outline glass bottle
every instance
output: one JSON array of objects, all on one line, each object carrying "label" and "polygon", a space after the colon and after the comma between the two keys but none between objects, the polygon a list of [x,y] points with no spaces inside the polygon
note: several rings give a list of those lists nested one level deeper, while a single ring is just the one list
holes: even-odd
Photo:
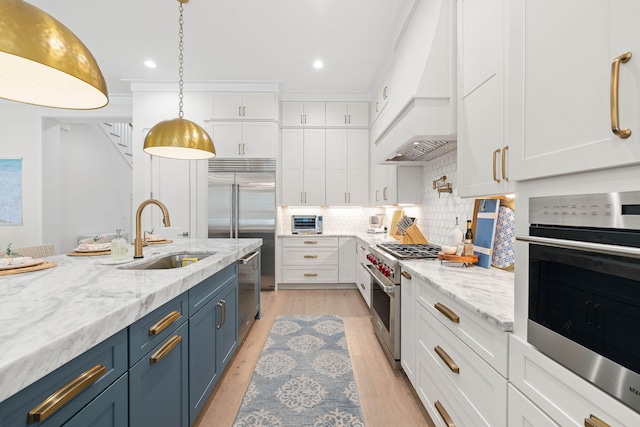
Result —
[{"label": "glass bottle", "polygon": [[126,258],[127,250],[127,244],[125,239],[121,237],[122,229],[116,229],[116,237],[111,241],[110,256],[110,260],[121,260]]},{"label": "glass bottle", "polygon": [[454,229],[451,231],[450,236],[450,245],[453,246],[458,247],[462,242],[463,238],[463,234],[461,230],[459,228],[458,217],[456,217],[456,221]]}]

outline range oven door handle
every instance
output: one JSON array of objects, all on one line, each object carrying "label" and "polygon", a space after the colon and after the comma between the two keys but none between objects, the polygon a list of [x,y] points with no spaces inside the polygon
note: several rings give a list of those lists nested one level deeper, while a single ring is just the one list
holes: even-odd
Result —
[{"label": "range oven door handle", "polygon": [[627,247],[589,242],[576,241],[542,237],[530,236],[516,236],[516,240],[547,246],[556,247],[566,249],[572,249],[604,254],[634,258],[640,258],[640,248]]},{"label": "range oven door handle", "polygon": [[382,288],[384,292],[388,294],[392,294],[396,292],[396,286],[392,284],[391,285],[387,285],[380,280],[381,279],[377,277],[377,273],[381,275],[376,268],[372,265],[368,265],[361,263],[362,266],[365,267],[377,285]]}]

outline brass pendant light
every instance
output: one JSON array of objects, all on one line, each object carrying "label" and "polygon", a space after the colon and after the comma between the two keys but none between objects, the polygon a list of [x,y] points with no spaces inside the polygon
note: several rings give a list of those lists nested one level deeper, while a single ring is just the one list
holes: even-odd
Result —
[{"label": "brass pendant light", "polygon": [[21,0],[0,0],[0,98],[31,104],[57,108],[74,109],[94,109],[104,107],[108,102],[107,87],[101,71],[89,50],[71,31],[58,21],[38,8]]},{"label": "brass pendant light", "polygon": [[179,117],[157,123],[148,133],[144,142],[144,151],[151,155],[170,158],[191,160],[206,159],[216,156],[215,149],[212,140],[205,130],[195,123],[183,118],[183,19],[183,4],[189,0],[177,0],[179,4],[179,101]]}]

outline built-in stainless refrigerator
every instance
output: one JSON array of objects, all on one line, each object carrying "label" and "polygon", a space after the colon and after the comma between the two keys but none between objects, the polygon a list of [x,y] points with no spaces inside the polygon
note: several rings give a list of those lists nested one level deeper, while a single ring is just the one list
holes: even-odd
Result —
[{"label": "built-in stainless refrigerator", "polygon": [[275,159],[210,159],[209,164],[208,187],[208,238],[262,238],[260,288],[264,290],[273,290],[275,286],[275,247],[276,213]]}]

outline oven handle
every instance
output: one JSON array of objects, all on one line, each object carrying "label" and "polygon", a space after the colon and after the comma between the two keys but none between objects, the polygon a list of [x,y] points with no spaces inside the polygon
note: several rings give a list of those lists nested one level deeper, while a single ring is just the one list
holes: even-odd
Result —
[{"label": "oven handle", "polygon": [[375,274],[377,271],[373,265],[367,265],[362,262],[361,261],[361,265],[365,268],[376,283],[382,288],[384,292],[388,294],[392,294],[396,292],[395,291],[396,286],[394,285],[386,285],[383,283],[381,281]]},{"label": "oven handle", "polygon": [[568,240],[531,236],[516,236],[516,240],[547,246],[556,247],[566,249],[573,249],[598,253],[619,256],[634,258],[640,258],[640,248],[624,247],[614,245]]}]

